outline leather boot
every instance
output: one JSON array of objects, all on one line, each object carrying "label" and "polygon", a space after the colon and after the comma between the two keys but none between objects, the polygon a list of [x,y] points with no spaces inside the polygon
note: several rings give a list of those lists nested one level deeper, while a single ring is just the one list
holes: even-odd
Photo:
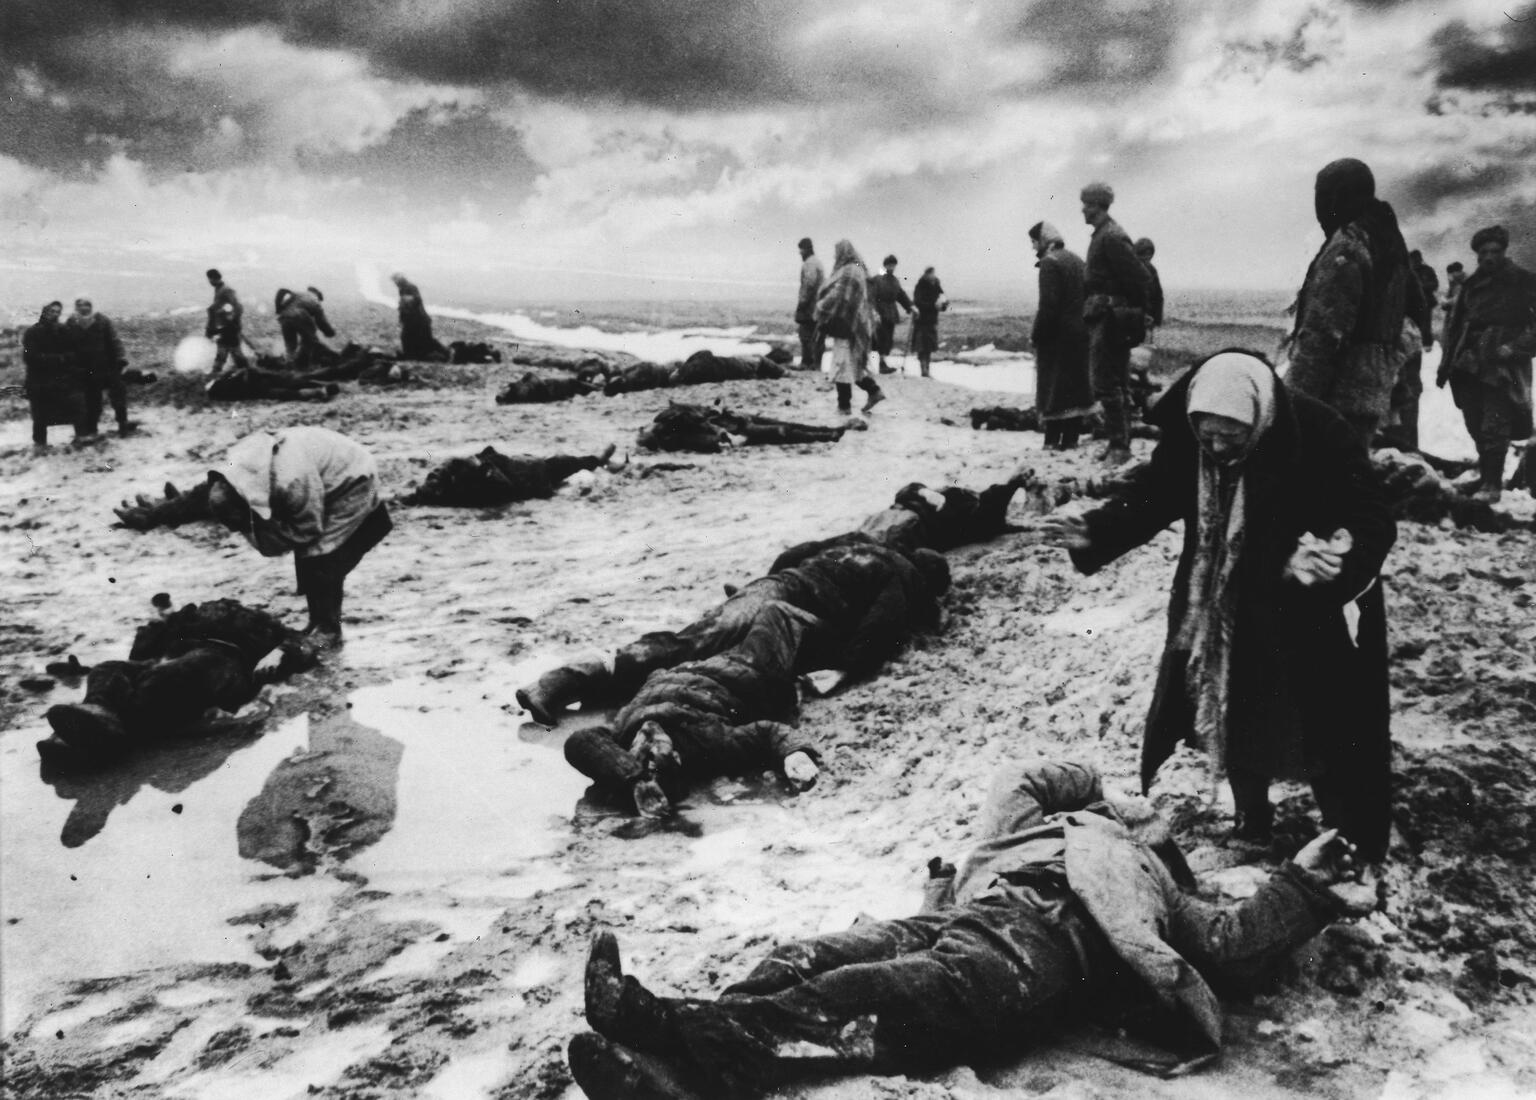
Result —
[{"label": "leather boot", "polygon": [[1488,503],[1496,503],[1501,499],[1503,486],[1503,472],[1507,455],[1507,447],[1498,447],[1479,452],[1479,465],[1481,477],[1478,489],[1474,494],[1474,499]]},{"label": "leather boot", "polygon": [[78,755],[82,763],[106,763],[126,755],[131,746],[130,735],[120,718],[112,711],[98,704],[81,702],[74,704],[58,704],[48,710],[46,717],[56,737],[70,746]]},{"label": "leather boot", "polygon": [[532,687],[520,689],[516,692],[516,700],[538,724],[551,727],[556,726],[560,714],[572,703],[578,703],[601,695],[613,676],[605,661],[593,659],[579,662],[554,669],[540,677]]}]

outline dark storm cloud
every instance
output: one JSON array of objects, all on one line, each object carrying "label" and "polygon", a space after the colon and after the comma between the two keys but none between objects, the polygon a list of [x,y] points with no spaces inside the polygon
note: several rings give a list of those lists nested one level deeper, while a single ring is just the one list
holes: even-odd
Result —
[{"label": "dark storm cloud", "polygon": [[1501,24],[1488,33],[1479,33],[1462,21],[1453,22],[1440,29],[1431,39],[1431,49],[1437,71],[1437,83],[1443,88],[1457,88],[1471,91],[1528,93],[1536,91],[1536,2],[1504,12]]},{"label": "dark storm cloud", "polygon": [[1047,86],[1062,88],[1112,85],[1139,85],[1162,74],[1172,61],[1182,28],[1182,8],[1172,0],[1154,0],[1132,5],[1095,0],[1039,0],[1018,20],[1014,29],[1017,38],[1049,46],[1054,62]]},{"label": "dark storm cloud", "polygon": [[1493,163],[1477,167],[1457,165],[1438,165],[1417,172],[1392,185],[1390,197],[1403,216],[1416,217],[1431,214],[1444,204],[1472,197],[1494,193],[1521,179],[1524,174],[1518,167],[1507,163]]}]

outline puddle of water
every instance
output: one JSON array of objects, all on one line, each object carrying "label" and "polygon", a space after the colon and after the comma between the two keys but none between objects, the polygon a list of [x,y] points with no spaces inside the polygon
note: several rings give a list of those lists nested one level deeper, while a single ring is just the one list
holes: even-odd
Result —
[{"label": "puddle of water", "polygon": [[569,818],[587,782],[568,766],[556,747],[522,741],[517,735],[519,713],[513,694],[518,686],[550,663],[545,657],[491,668],[482,681],[459,676],[438,680],[408,680],[356,692],[351,713],[356,722],[381,730],[403,746],[406,765],[400,771],[394,829],[350,863],[374,888],[397,892],[433,887],[480,897],[495,896],[497,882],[516,897],[519,881],[529,876],[548,882],[548,866],[541,861],[562,847],[568,835]]},{"label": "puddle of water", "polygon": [[272,769],[305,740],[303,720],[270,729],[259,739],[226,736],[155,752],[108,773],[50,785],[40,781],[34,743],[46,730],[18,730],[0,739],[0,921],[0,954],[5,976],[0,1031],[8,1035],[30,1010],[35,997],[50,986],[185,962],[236,961],[260,964],[249,944],[250,928],[227,925],[227,918],[266,903],[295,903],[334,893],[340,885],[331,882],[257,881],[265,869],[239,858],[233,816]]}]

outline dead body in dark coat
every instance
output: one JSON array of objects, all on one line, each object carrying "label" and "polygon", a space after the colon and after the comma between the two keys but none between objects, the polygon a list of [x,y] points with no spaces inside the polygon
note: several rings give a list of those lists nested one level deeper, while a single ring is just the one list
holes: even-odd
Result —
[{"label": "dead body in dark coat", "polygon": [[564,744],[567,762],[595,781],[602,790],[649,814],[665,809],[659,795],[674,803],[683,798],[692,784],[710,777],[780,771],[796,786],[814,778],[816,750],[811,738],[797,728],[799,707],[794,671],[800,649],[822,625],[810,614],[781,601],[772,601],[758,608],[740,642],[725,653],[657,671],[648,677],[610,725],[577,730]]},{"label": "dead body in dark coat", "polygon": [[641,430],[638,440],[641,446],[651,450],[674,452],[717,453],[736,445],[787,445],[837,442],[847,430],[846,426],[831,427],[787,422],[750,414],[740,414],[718,407],[673,403],[656,416],[652,424]]},{"label": "dead body in dark coat", "polygon": [[[55,705],[46,714],[54,734],[37,747],[50,766],[88,768],[111,764],[150,741],[189,735],[210,707],[233,713],[253,698],[260,684],[312,667],[317,660],[300,635],[269,614],[225,598],[185,607],[138,628],[127,661],[105,661],[88,672],[83,702]],[[257,664],[279,647],[284,655],[269,678],[258,679]]]},{"label": "dead body in dark coat", "polygon": [[489,446],[476,455],[450,459],[432,471],[420,487],[403,499],[406,504],[461,507],[492,507],[530,499],[546,499],[552,496],[563,482],[578,471],[596,469],[604,465],[615,449],[611,446],[604,454],[587,456],[556,455],[547,457],[524,455],[505,455]]},{"label": "dead body in dark coat", "polygon": [[496,396],[495,401],[500,405],[531,403],[548,403],[566,400],[584,394],[603,391],[606,380],[601,372],[594,370],[589,373],[579,373],[574,376],[562,376],[550,377],[528,372],[506,385]]}]

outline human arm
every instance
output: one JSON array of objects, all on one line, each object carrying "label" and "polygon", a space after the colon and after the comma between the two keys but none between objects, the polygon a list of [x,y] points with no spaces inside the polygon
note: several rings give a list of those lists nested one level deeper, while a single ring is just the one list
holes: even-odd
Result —
[{"label": "human arm", "polygon": [[1331,395],[1337,382],[1342,350],[1355,328],[1367,281],[1369,257],[1340,234],[1336,235],[1315,262],[1310,273],[1302,307],[1290,347],[1291,365],[1285,381],[1292,390],[1325,400]]},{"label": "human arm", "polygon": [[336,332],[326,316],[323,306],[315,303],[312,311],[317,327],[322,334],[329,338],[335,338]]},{"label": "human arm", "polygon": [[1121,482],[1113,497],[1105,505],[1076,517],[1052,515],[1040,523],[1044,543],[1067,549],[1077,571],[1090,575],[1135,547],[1143,545],[1183,515],[1195,485],[1193,440],[1170,434],[1160,441],[1150,460],[1134,469]]},{"label": "human arm", "polygon": [[159,527],[174,527],[189,523],[213,519],[209,503],[209,483],[205,481],[184,493],[170,483],[165,484],[163,499],[156,500],[144,494],[138,494],[133,502],[125,501],[113,511],[119,519],[116,525],[138,531],[145,531]]},{"label": "human arm", "polygon": [[102,337],[108,349],[112,363],[118,369],[126,368],[128,362],[124,346],[115,326],[109,318],[102,316],[99,321],[106,327]]},{"label": "human arm", "polygon": [[895,288],[895,296],[896,300],[905,310],[909,315],[913,312],[914,304],[905,289],[898,283]]},{"label": "human arm", "polygon": [[1080,810],[1104,798],[1099,772],[1093,765],[1074,761],[1056,761],[1039,758],[1000,772],[990,791],[977,832],[979,840],[1011,835],[1042,824],[1052,814]]}]

